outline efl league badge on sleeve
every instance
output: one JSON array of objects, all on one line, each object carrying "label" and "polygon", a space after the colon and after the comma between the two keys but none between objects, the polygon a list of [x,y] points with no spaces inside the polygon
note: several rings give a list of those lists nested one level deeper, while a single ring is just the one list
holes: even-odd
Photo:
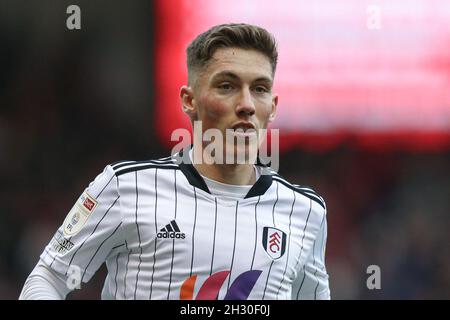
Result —
[{"label": "efl league badge on sleeve", "polygon": [[272,259],[276,259],[280,258],[284,254],[286,247],[286,234],[282,231],[278,229],[270,227],[264,227],[263,232],[263,246],[266,252]]},{"label": "efl league badge on sleeve", "polygon": [[84,192],[77,201],[67,216],[64,222],[64,234],[68,236],[72,236],[79,232],[82,228],[91,214],[97,206],[97,201],[86,192]]}]

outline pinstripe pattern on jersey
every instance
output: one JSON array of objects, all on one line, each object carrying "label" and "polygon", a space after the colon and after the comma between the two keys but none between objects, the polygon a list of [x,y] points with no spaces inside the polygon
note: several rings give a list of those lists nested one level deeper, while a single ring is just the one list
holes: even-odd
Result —
[{"label": "pinstripe pattern on jersey", "polygon": [[[155,195],[155,211],[154,215],[155,221],[154,223],[155,227],[155,234],[158,232],[157,227],[157,213],[158,195],[157,182],[158,172],[158,168],[156,168],[155,173],[155,185],[154,189]],[[153,287],[156,259],[157,238],[156,237],[154,243],[153,262],[150,288],[149,299],[151,299]]]},{"label": "pinstripe pattern on jersey", "polygon": [[[86,266],[82,277],[87,278],[98,265],[101,256],[106,256],[109,273],[102,297],[119,299],[133,298],[168,299],[181,297],[182,286],[194,276],[198,282],[192,289],[192,293],[202,287],[207,279],[217,273],[228,272],[228,284],[224,283],[216,297],[241,297],[241,292],[247,292],[254,299],[283,299],[292,291],[292,297],[324,297],[326,282],[326,272],[320,252],[324,251],[326,234],[317,232],[321,218],[323,228],[325,216],[321,208],[326,208],[323,199],[311,188],[290,183],[277,174],[262,175],[243,199],[231,203],[213,195],[205,188],[201,188],[201,177],[193,165],[176,163],[172,157],[156,160],[119,162],[105,169],[107,176],[97,180],[91,189],[92,195],[100,196],[101,210],[79,239],[75,252],[64,255],[64,273],[68,259],[72,264],[81,260]],[[272,226],[285,232],[287,251],[284,257],[277,261],[270,258],[261,242],[263,228]],[[239,287],[236,280],[252,271],[265,275],[255,280],[254,287]],[[175,232],[181,229],[187,238],[160,237],[159,231]],[[60,260],[47,257],[45,262],[61,270]],[[200,297],[209,296],[205,286]],[[115,176],[117,184],[117,194],[112,184]],[[292,279],[296,289],[289,287]],[[124,234],[125,239],[116,240]],[[229,292],[232,286],[236,293]]]},{"label": "pinstripe pattern on jersey", "polygon": [[[180,230],[177,225],[175,221],[177,217],[177,180],[176,176],[178,171],[174,171],[174,186],[175,202],[174,207],[175,205],[174,212],[175,210],[174,216],[174,220],[169,224],[173,225],[173,230],[174,228],[175,232],[180,232]],[[170,272],[168,290],[167,296],[167,300],[169,300],[171,288],[172,281],[173,263],[175,252],[175,237],[172,241],[172,254]]]},{"label": "pinstripe pattern on jersey", "polygon": [[257,207],[260,201],[261,196],[258,196],[258,200],[256,204],[255,205],[255,243],[253,253],[251,266],[250,270],[253,270],[253,268],[255,257],[257,247],[258,231],[257,213]]},{"label": "pinstripe pattern on jersey", "polygon": [[[110,183],[114,177],[115,176],[112,176],[101,190],[98,194],[98,195],[93,198],[98,199],[100,196]],[[51,268],[56,258],[56,255],[54,255],[51,262],[49,266]],[[47,257],[48,253],[49,255],[49,250],[47,250],[45,249],[44,251]],[[72,239],[72,236],[71,236],[66,239],[69,241]],[[58,230],[57,232],[59,232]]]},{"label": "pinstripe pattern on jersey", "polygon": [[299,297],[301,290],[303,286],[306,275],[306,263],[303,267],[303,275],[302,280],[300,285],[296,296],[296,297],[298,301]]},{"label": "pinstripe pattern on jersey", "polygon": [[143,249],[142,250],[141,243],[141,239],[139,226],[138,221],[138,209],[139,195],[138,188],[137,171],[135,171],[135,184],[136,190],[135,211],[135,221],[139,244],[138,242],[139,253],[139,257],[138,255],[139,260],[138,269],[136,275],[136,281],[134,293],[134,300],[136,300],[136,294],[138,285],[140,269],[140,266],[142,262],[141,258]]},{"label": "pinstripe pattern on jersey", "polygon": [[98,199],[103,192],[112,180],[114,177],[115,176],[111,176],[110,180],[108,181],[102,189],[97,196],[93,197],[96,199]]},{"label": "pinstripe pattern on jersey", "polygon": [[229,275],[227,288],[229,289],[230,287],[231,276],[233,269],[234,260],[235,254],[236,245],[237,233],[237,229],[238,211],[239,201],[236,201],[235,217],[234,232],[233,248],[232,261],[231,259],[230,273]]},{"label": "pinstripe pattern on jersey", "polygon": [[272,208],[272,212],[273,224],[275,227],[275,220],[274,211],[277,203],[279,199],[278,189],[280,184],[276,183],[276,196],[277,196]]},{"label": "pinstripe pattern on jersey", "polygon": [[[296,299],[299,299],[301,290],[302,290],[305,281],[307,269],[306,271],[306,263],[303,267],[303,275],[302,280],[299,287],[296,295]],[[320,283],[317,277],[317,268],[314,273],[314,277],[316,278],[317,282],[314,292],[314,298],[316,301],[317,297],[317,289]],[[313,248],[312,252],[313,258],[313,266],[316,266],[316,255],[315,248],[317,240],[318,239],[316,239],[313,244]],[[321,229],[325,220],[325,214],[322,218],[322,221],[320,225]],[[322,237],[322,246],[324,245],[323,240],[324,242],[325,235],[323,232]],[[311,212],[311,207],[308,215],[307,222],[309,221],[309,217]],[[297,262],[296,266],[296,268],[301,257],[301,253]],[[303,247],[303,238],[302,240],[302,249]],[[305,226],[305,231],[306,229],[307,223]]]},{"label": "pinstripe pattern on jersey", "polygon": [[318,203],[323,207],[325,207],[325,202],[323,198],[314,190],[311,188],[306,186],[302,186],[295,184],[293,184],[289,182],[281,176],[277,174],[273,175],[273,179],[281,182],[286,186],[292,189],[293,190],[303,194],[304,195],[306,194]]},{"label": "pinstripe pattern on jersey", "polygon": [[90,237],[94,234],[98,227],[110,211],[116,204],[120,196],[117,196],[117,197],[111,205],[106,211],[105,213],[100,220],[95,226],[93,230],[89,236],[85,239],[84,240],[74,253],[71,258],[66,272],[65,275],[67,276],[69,270],[77,253],[83,246]]},{"label": "pinstripe pattern on jersey", "polygon": [[313,191],[311,190],[313,189],[307,189],[309,190],[299,188],[294,185],[291,184],[282,178],[278,176],[273,176],[273,180],[277,181],[281,183],[287,187],[309,198],[318,203],[321,207],[325,209],[325,204],[322,198]]},{"label": "pinstripe pattern on jersey", "polygon": [[[317,284],[314,291],[314,300],[317,300],[317,290],[320,283],[316,276],[317,272],[317,270],[316,268],[314,275],[315,276],[317,280]],[[313,250],[314,258],[314,266],[316,265],[315,252],[314,248]],[[321,223],[321,227],[325,220],[325,216],[324,216]],[[320,241],[323,241],[324,234],[322,236],[322,240]],[[320,250],[322,250],[322,244],[320,247]],[[315,244],[317,240],[316,238],[316,241],[313,243]]]},{"label": "pinstripe pattern on jersey", "polygon": [[[300,262],[304,247],[304,240],[306,233],[306,228],[307,228],[311,212],[312,206],[312,201],[313,200],[309,199],[310,205],[309,211],[307,217],[305,225],[303,229],[303,234],[301,242],[301,247],[298,259],[296,264],[295,269],[297,269],[298,265]],[[300,287],[297,294],[297,298],[301,289],[301,285]]]},{"label": "pinstripe pattern on jersey", "polygon": [[[268,271],[265,285],[263,294],[262,299],[263,301],[265,298],[266,292],[268,284],[269,277],[271,272],[274,261],[275,260],[272,260]],[[272,215],[273,225],[276,229],[275,217],[275,213],[274,210],[272,210]],[[278,187],[278,184],[277,185]]]},{"label": "pinstripe pattern on jersey", "polygon": [[321,196],[312,188],[309,186],[296,184],[292,183],[287,180],[282,176],[275,171],[271,170],[269,172],[273,177],[278,178],[282,180],[289,185],[298,188],[296,189],[301,189],[304,191],[306,191],[322,199],[323,200]]},{"label": "pinstripe pattern on jersey", "polygon": [[194,244],[195,236],[195,230],[197,218],[197,198],[196,187],[194,187],[195,208],[194,220],[192,232],[192,253],[190,271],[190,277],[192,277],[193,266],[194,256],[195,242]]},{"label": "pinstripe pattern on jersey", "polygon": [[[313,265],[316,266],[316,258],[315,253],[316,241],[314,241],[313,248],[313,252],[312,250],[313,256]],[[317,281],[317,284],[314,291],[314,300],[318,299],[317,298],[317,288],[319,284],[319,281]],[[316,277],[317,272],[317,268],[314,273],[314,277]]]},{"label": "pinstripe pattern on jersey", "polygon": [[116,270],[114,278],[115,288],[114,298],[117,299],[117,295],[118,287],[117,278],[119,266],[118,262],[120,255],[120,253],[116,255]]},{"label": "pinstripe pattern on jersey", "polygon": [[323,204],[325,207],[325,201],[322,196],[321,196],[318,194],[312,189],[311,188],[297,185],[294,185],[294,186],[302,191],[311,195],[312,196],[318,197],[319,199]]},{"label": "pinstripe pattern on jersey", "polygon": [[266,281],[263,294],[262,299],[263,300],[265,300],[266,291],[268,286],[269,277],[271,272],[274,261],[275,260],[272,260],[267,274]]},{"label": "pinstripe pattern on jersey", "polygon": [[81,281],[83,281],[85,275],[87,270],[91,263],[94,258],[97,254],[100,249],[107,240],[113,236],[120,227],[122,224],[122,222],[121,222],[107,238],[104,239],[98,247],[95,252],[92,256],[88,263],[84,269],[83,275],[82,276]]},{"label": "pinstripe pattern on jersey", "polygon": [[212,275],[214,260],[215,247],[216,239],[217,215],[217,198],[215,198],[215,215],[214,228],[213,245],[212,253],[211,264],[210,275]]},{"label": "pinstripe pattern on jersey", "polygon": [[292,215],[294,207],[296,200],[296,194],[293,190],[293,195],[294,197],[292,205],[290,214],[289,215],[289,231],[287,243],[288,243],[287,248],[287,252],[286,263],[282,278],[281,282],[276,295],[277,295],[277,299],[282,285],[283,281],[284,281],[288,265],[289,260],[290,248],[291,247],[290,243],[291,233]]},{"label": "pinstripe pattern on jersey", "polygon": [[131,251],[128,247],[128,244],[126,240],[125,243],[125,244],[128,251],[126,267],[124,278],[124,299],[126,299],[126,281],[128,273],[128,269],[129,265]]}]

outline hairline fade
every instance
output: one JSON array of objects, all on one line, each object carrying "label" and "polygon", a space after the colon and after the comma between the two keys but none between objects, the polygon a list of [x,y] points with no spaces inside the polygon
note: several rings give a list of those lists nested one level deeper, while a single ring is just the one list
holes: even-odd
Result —
[{"label": "hairline fade", "polygon": [[216,50],[223,48],[237,48],[257,51],[263,54],[269,59],[272,70],[272,76],[274,76],[278,59],[277,44],[273,35],[263,28],[255,25],[240,23],[228,23],[214,26],[208,30],[199,35],[191,42],[186,51],[187,55],[188,79],[189,85],[193,85],[197,75],[206,69],[212,58]]}]

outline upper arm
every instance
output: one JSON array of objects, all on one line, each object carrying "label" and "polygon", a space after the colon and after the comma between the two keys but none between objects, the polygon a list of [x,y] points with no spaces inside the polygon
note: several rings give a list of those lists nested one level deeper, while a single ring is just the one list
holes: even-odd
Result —
[{"label": "upper arm", "polygon": [[81,281],[86,282],[90,279],[107,258],[113,248],[124,241],[121,227],[122,221],[120,206],[120,197],[118,189],[118,181],[114,171],[111,166],[107,166],[104,171],[91,182],[78,199],[57,231],[54,236],[41,255],[41,259],[49,267],[62,275],[69,275],[73,269],[80,273]]}]

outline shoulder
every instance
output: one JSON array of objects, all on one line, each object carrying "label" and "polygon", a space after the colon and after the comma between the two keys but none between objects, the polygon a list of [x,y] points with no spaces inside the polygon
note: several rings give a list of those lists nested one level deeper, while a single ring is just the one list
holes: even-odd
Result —
[{"label": "shoulder", "polygon": [[280,175],[274,171],[271,172],[273,181],[277,182],[287,188],[308,199],[312,201],[321,207],[326,211],[326,204],[324,198],[319,194],[312,188],[308,186],[295,184],[290,182]]},{"label": "shoulder", "polygon": [[145,170],[163,169],[167,170],[168,169],[173,170],[179,169],[178,165],[172,156],[156,159],[136,161],[132,161],[128,160],[118,161],[108,165],[108,166],[113,174],[118,177],[126,174],[138,171]]}]

